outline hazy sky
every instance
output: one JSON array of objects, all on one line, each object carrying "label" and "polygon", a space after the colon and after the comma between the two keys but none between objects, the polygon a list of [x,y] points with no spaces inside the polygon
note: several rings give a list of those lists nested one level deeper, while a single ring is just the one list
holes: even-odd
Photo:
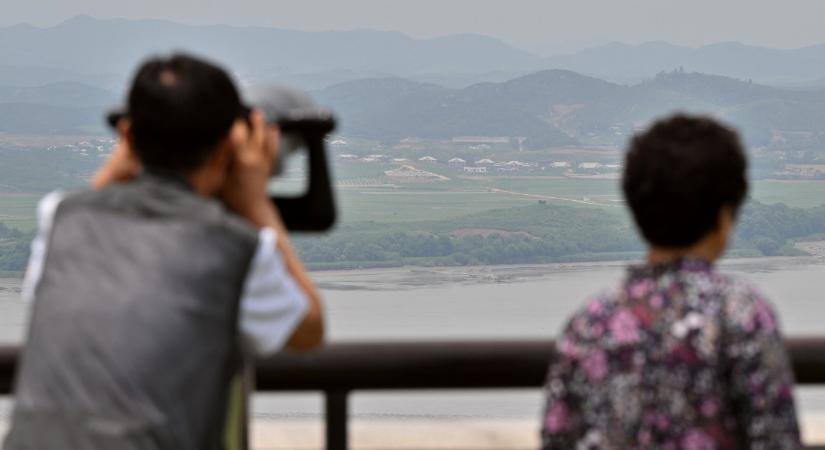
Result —
[{"label": "hazy sky", "polygon": [[322,30],[364,28],[402,31],[417,37],[426,37],[465,32],[487,34],[534,51],[559,51],[612,41],[635,43],[653,40],[660,40],[693,46],[722,41],[735,41],[774,47],[797,47],[825,42],[825,0],[480,0],[136,0],[0,0],[0,26],[24,22],[43,26],[52,25],[77,14],[88,14],[96,17],[159,18],[194,24],[210,24],[261,25],[304,30]]}]

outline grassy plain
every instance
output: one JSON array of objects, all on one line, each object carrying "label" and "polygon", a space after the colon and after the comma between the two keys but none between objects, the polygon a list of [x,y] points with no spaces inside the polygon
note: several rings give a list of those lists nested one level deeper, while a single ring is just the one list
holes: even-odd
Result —
[{"label": "grassy plain", "polygon": [[35,228],[36,224],[35,216],[36,214],[36,205],[40,197],[40,194],[15,194],[0,194],[0,222],[10,227],[27,231]]},{"label": "grassy plain", "polygon": [[[618,180],[547,177],[476,177],[472,179],[455,178],[450,181],[421,184],[397,184],[393,187],[366,187],[350,186],[338,189],[339,208],[343,222],[348,223],[367,221],[392,223],[421,220],[437,220],[460,217],[465,215],[492,209],[520,206],[543,201],[549,204],[601,208],[608,214],[625,214]],[[759,180],[754,182],[751,194],[754,199],[767,204],[784,203],[791,207],[809,208],[825,204],[825,182],[807,181],[794,182],[770,180]]]},{"label": "grassy plain", "polygon": [[754,183],[752,191],[752,196],[761,202],[770,204],[775,203],[784,203],[789,206],[807,208],[819,206],[825,204],[825,181],[797,181],[775,180],[761,180]]},{"label": "grassy plain", "polygon": [[[398,223],[413,221],[452,219],[483,211],[534,204],[541,200],[549,204],[602,208],[608,214],[625,214],[621,199],[619,181],[614,179],[598,179],[539,176],[508,177],[488,176],[467,177],[455,171],[442,168],[438,172],[451,177],[449,181],[421,183],[399,183],[384,176],[383,171],[392,166],[359,164],[349,164],[337,168],[339,213],[343,223],[371,222]],[[784,203],[790,206],[808,208],[825,204],[825,181],[793,181],[759,180],[753,184],[752,197],[764,203]],[[31,230],[35,225],[35,210],[40,194],[7,193],[0,195],[0,223],[24,230]]]}]

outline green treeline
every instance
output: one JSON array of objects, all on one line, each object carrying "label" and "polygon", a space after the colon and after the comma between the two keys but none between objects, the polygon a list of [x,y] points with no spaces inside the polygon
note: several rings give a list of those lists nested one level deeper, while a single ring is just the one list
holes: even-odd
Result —
[{"label": "green treeline", "polygon": [[[516,264],[618,259],[637,256],[644,248],[627,216],[617,211],[553,205],[536,204],[522,207],[492,210],[448,220],[388,224],[371,222],[343,225],[329,235],[300,237],[295,240],[299,251],[310,266],[316,268],[346,268],[414,265],[455,265]],[[752,201],[742,211],[733,248],[737,254],[771,256],[800,254],[792,245],[793,241],[825,234],[825,205],[811,209],[794,208],[781,204],[769,205]],[[34,232],[23,232],[0,223],[0,272],[21,272],[25,269]]]},{"label": "green treeline", "polygon": [[[637,255],[645,249],[627,216],[598,209],[548,205],[533,205],[524,207],[494,210],[450,220],[394,224],[362,223],[343,226],[328,236],[303,238],[296,241],[301,254],[311,266],[318,268],[340,268],[400,265],[404,264],[451,265],[540,263],[564,261],[619,259]],[[733,247],[736,254],[773,256],[798,254],[791,241],[825,233],[825,206],[810,209],[792,208],[782,204],[768,205],[753,201],[742,210]]]},{"label": "green treeline", "polygon": [[757,202],[750,202],[743,211],[737,227],[737,246],[758,250],[762,255],[769,256],[787,255],[794,254],[791,241],[807,238],[825,233],[825,205],[809,209],[793,208],[781,203],[769,205]]}]

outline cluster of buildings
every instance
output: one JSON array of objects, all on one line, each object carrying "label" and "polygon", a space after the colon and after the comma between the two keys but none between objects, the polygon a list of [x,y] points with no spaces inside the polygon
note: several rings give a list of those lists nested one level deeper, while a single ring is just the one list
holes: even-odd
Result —
[{"label": "cluster of buildings", "polygon": [[[340,160],[367,163],[397,164],[398,166],[385,172],[387,176],[409,178],[425,178],[432,177],[432,172],[427,172],[427,166],[445,166],[457,172],[477,175],[511,173],[549,172],[564,174],[594,175],[617,172],[622,169],[620,164],[608,164],[595,161],[565,161],[559,160],[542,162],[513,160],[507,161],[495,161],[490,158],[484,158],[474,161],[455,156],[449,159],[440,159],[432,155],[425,155],[414,158],[395,157],[385,154],[371,154],[367,155],[348,153],[348,143],[342,139],[328,141]],[[473,149],[489,149],[491,145],[507,143],[507,138],[493,138],[463,137],[453,139],[453,143],[471,144]]]},{"label": "cluster of buildings", "polygon": [[103,138],[92,139],[71,144],[54,145],[47,147],[48,150],[53,151],[67,151],[79,154],[81,156],[86,156],[95,155],[102,158],[106,158],[113,148],[116,142],[114,138],[103,137]]},{"label": "cluster of buildings", "polygon": [[422,156],[415,159],[393,157],[382,154],[374,154],[363,156],[352,154],[338,154],[339,159],[369,163],[392,163],[401,165],[399,169],[394,169],[387,172],[393,172],[393,176],[416,176],[411,173],[406,175],[395,171],[406,170],[417,165],[423,168],[429,165],[445,165],[454,170],[469,174],[516,173],[542,171],[556,171],[565,173],[594,174],[616,172],[621,169],[621,164],[608,164],[597,162],[550,161],[545,163],[513,160],[507,161],[495,161],[489,158],[485,158],[474,161],[469,161],[463,158],[455,157],[445,161],[441,160],[431,155]]},{"label": "cluster of buildings", "polygon": [[[568,161],[552,161],[541,164],[537,162],[527,162],[515,160],[497,162],[491,159],[486,158],[471,162],[459,157],[455,157],[445,162],[448,166],[467,173],[480,174],[503,172],[525,172],[555,170],[565,172],[596,173],[617,171],[621,169],[621,164],[607,164],[596,162],[583,162],[575,163]],[[440,162],[437,158],[430,156],[423,156],[418,159],[419,163],[435,164]]]}]

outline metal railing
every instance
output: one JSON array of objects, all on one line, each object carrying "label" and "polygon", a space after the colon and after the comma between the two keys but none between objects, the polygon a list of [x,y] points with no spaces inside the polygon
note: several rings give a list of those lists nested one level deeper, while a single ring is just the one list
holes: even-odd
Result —
[{"label": "metal railing", "polygon": [[[343,450],[348,448],[348,397],[351,392],[365,390],[475,389],[534,388],[542,386],[554,347],[552,341],[469,341],[451,342],[428,342],[345,343],[331,344],[317,351],[306,353],[284,353],[259,362],[256,368],[256,391],[322,391],[325,396],[326,445],[327,450]],[[825,338],[793,338],[786,341],[795,373],[797,383],[806,385],[825,384]],[[0,393],[10,393],[18,351],[16,347],[0,347]]]}]

